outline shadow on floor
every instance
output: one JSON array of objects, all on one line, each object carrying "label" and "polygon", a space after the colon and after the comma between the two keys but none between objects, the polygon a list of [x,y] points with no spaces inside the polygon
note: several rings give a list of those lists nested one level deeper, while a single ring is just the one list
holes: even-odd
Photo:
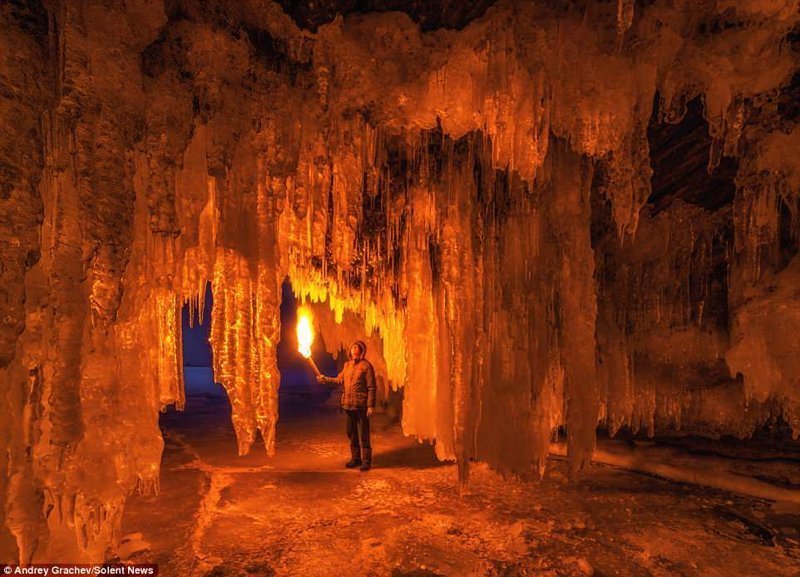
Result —
[{"label": "shadow on floor", "polygon": [[453,466],[452,463],[439,461],[436,456],[433,446],[426,444],[417,444],[415,445],[398,447],[385,452],[381,451],[379,446],[374,447],[373,461],[376,468],[388,469],[397,468],[426,469]]}]

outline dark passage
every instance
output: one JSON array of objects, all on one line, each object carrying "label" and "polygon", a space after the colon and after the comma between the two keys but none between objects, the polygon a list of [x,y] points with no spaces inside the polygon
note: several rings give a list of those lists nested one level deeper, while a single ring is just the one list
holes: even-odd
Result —
[{"label": "dark passage", "polygon": [[[282,286],[281,321],[281,338],[277,347],[278,366],[281,376],[279,395],[282,408],[297,410],[326,402],[330,398],[331,388],[316,383],[313,372],[308,363],[298,352],[295,330],[298,305],[288,278]],[[189,304],[185,304],[182,313],[184,376],[187,397],[227,397],[224,388],[214,380],[212,361],[213,355],[209,341],[213,303],[211,284],[207,284],[202,321],[197,313],[191,320]],[[336,360],[324,350],[324,338],[321,334],[314,344],[314,359],[321,371],[329,375],[335,375],[338,370]]]}]

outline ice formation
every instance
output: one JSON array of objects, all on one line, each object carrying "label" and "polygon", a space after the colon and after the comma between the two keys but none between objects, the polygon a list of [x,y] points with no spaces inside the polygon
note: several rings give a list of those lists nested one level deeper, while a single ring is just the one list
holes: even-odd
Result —
[{"label": "ice formation", "polygon": [[[352,14],[306,31],[269,0],[81,2],[56,1],[0,4],[0,442],[0,559],[102,559],[117,546],[124,501],[133,490],[157,491],[162,445],[157,416],[167,405],[183,406],[180,309],[186,300],[202,312],[206,282],[213,286],[212,343],[215,375],[228,392],[241,455],[260,437],[268,454],[274,450],[277,404],[280,285],[288,275],[298,296],[312,306],[331,350],[356,337],[366,339],[384,388],[404,389],[403,431],[435,443],[438,457],[457,460],[460,479],[466,484],[471,458],[517,474],[542,473],[551,436],[562,426],[566,430],[571,468],[576,474],[591,455],[598,423],[618,429],[745,435],[779,416],[800,434],[799,342],[785,338],[800,330],[798,240],[797,26],[798,0],[559,2],[499,1],[464,26],[424,31],[404,13]],[[653,211],[648,130],[656,101],[662,122],[678,123],[699,96],[711,140],[708,171],[728,156],[738,159],[734,203],[715,211],[677,200],[659,212]]]}]

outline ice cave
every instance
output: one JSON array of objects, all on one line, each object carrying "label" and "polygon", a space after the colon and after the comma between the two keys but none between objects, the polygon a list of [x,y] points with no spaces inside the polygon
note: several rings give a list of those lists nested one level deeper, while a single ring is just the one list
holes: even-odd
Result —
[{"label": "ice cave", "polygon": [[7,575],[318,576],[800,576],[800,0],[0,0],[0,570]]}]

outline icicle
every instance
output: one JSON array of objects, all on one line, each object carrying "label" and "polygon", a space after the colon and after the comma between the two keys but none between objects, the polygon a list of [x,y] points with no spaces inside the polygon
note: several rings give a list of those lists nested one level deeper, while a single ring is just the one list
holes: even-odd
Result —
[{"label": "icicle", "polygon": [[633,22],[635,10],[635,0],[617,0],[617,39],[618,49],[620,49],[626,32],[631,26]]}]

